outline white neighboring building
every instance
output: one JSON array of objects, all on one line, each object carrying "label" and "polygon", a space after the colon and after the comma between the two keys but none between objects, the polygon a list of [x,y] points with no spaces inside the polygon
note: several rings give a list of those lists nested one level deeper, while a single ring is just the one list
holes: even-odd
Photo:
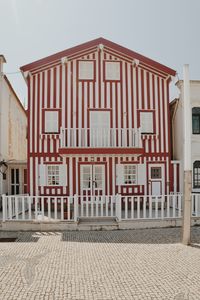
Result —
[{"label": "white neighboring building", "polygon": [[[192,149],[191,151],[192,173],[192,188],[193,192],[200,192],[200,81],[194,80],[190,80],[190,99],[191,103],[192,125],[191,145]],[[172,133],[172,137],[173,159],[176,160],[180,160],[180,191],[183,191],[183,170],[184,152],[183,154],[184,149],[183,144],[184,146],[183,117],[183,97],[184,89],[182,80],[177,82],[177,86],[180,90],[180,94],[179,98],[174,100],[171,104],[171,111]]]},{"label": "white neighboring building", "polygon": [[4,56],[0,54],[0,173],[0,195],[5,194],[20,194],[27,193],[27,170],[27,141],[26,136],[27,128],[27,119],[26,112],[5,74],[3,72],[3,65],[6,61]]}]

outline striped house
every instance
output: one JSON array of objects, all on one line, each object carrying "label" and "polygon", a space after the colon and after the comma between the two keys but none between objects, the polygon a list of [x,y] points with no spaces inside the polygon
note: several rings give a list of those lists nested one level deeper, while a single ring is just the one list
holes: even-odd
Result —
[{"label": "striped house", "polygon": [[171,163],[170,126],[169,101],[169,86],[171,77],[175,75],[175,71],[157,62],[103,38],[99,38],[63,51],[26,65],[20,68],[28,85],[28,188],[30,195],[52,196],[71,195],[114,195],[118,193],[124,195],[167,194],[175,189],[173,179],[179,169]]}]

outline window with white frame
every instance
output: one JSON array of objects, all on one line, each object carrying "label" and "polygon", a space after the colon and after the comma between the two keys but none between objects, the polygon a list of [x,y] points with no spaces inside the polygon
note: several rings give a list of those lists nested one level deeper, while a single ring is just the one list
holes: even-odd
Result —
[{"label": "window with white frame", "polygon": [[136,184],[137,178],[136,169],[136,165],[126,164],[128,165],[124,165],[124,184]]},{"label": "window with white frame", "polygon": [[45,133],[57,133],[59,130],[59,112],[57,111],[45,111],[45,116],[44,114],[45,122]]},{"label": "window with white frame", "polygon": [[48,165],[47,168],[47,182],[49,186],[55,186],[59,185],[60,179],[59,169],[59,165]]},{"label": "window with white frame", "polygon": [[93,80],[94,78],[94,61],[79,61],[79,80]]},{"label": "window with white frame", "polygon": [[141,133],[147,133],[151,134],[154,133],[153,118],[153,112],[151,111],[149,112],[140,112],[140,121]]},{"label": "window with white frame", "polygon": [[115,80],[119,81],[120,79],[120,62],[105,62],[105,80],[106,80],[110,81]]},{"label": "window with white frame", "polygon": [[200,161],[195,161],[193,164],[193,188],[200,188]]}]

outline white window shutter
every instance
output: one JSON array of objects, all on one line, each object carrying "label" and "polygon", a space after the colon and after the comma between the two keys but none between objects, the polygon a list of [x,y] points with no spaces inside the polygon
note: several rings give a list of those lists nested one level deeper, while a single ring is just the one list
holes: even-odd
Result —
[{"label": "white window shutter", "polygon": [[116,167],[116,184],[119,185],[123,185],[124,183],[124,168],[123,164],[117,164]]},{"label": "white window shutter", "polygon": [[140,120],[141,132],[144,133],[153,133],[153,112],[141,112],[140,115]]},{"label": "white window shutter", "polygon": [[58,132],[58,111],[45,111],[45,132],[50,132],[48,133],[54,132]]},{"label": "white window shutter", "polygon": [[46,165],[39,165],[39,185],[42,186],[46,186],[47,184],[47,178],[46,169]]},{"label": "white window shutter", "polygon": [[67,186],[67,165],[60,165],[59,168],[59,174],[60,178],[59,183],[60,186]]},{"label": "white window shutter", "polygon": [[138,164],[138,169],[137,167],[138,173],[138,185],[145,185],[146,183],[146,165],[144,164]]}]

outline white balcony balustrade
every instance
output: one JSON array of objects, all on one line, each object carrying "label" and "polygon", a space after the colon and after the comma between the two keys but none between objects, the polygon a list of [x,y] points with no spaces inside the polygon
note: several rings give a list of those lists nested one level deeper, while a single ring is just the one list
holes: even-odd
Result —
[{"label": "white balcony balustrade", "polygon": [[65,129],[61,128],[61,147],[64,148],[116,148],[114,147],[121,148],[141,148],[141,135],[140,128],[136,129],[122,128],[119,129],[117,128],[71,128]]}]

